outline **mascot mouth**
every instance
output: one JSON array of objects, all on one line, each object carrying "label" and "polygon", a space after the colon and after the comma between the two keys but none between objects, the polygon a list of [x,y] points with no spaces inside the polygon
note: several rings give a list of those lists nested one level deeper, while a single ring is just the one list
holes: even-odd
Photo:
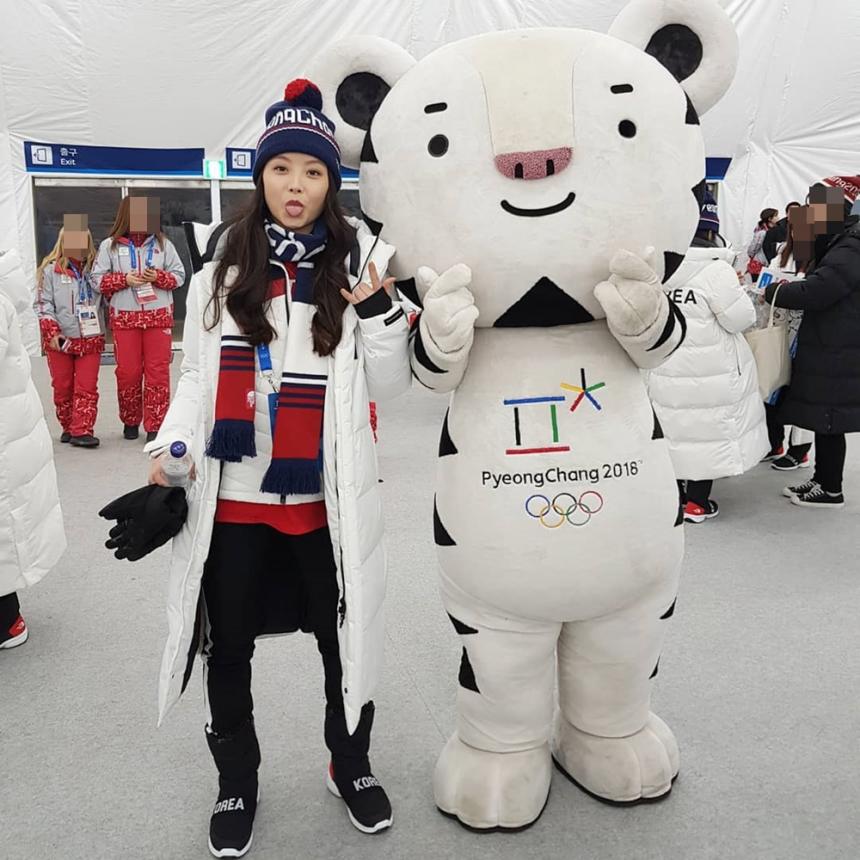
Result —
[{"label": "mascot mouth", "polygon": [[534,209],[528,209],[515,206],[506,200],[501,201],[501,206],[505,211],[517,216],[524,217],[540,217],[555,214],[563,211],[573,204],[576,198],[576,194],[571,192],[564,201],[549,207]]}]

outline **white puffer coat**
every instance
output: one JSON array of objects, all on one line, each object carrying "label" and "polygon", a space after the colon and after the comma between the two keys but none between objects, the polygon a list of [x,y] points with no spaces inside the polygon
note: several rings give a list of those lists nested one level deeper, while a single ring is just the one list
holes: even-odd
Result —
[{"label": "white puffer coat", "polygon": [[58,562],[67,546],[54,464],[52,444],[38,393],[32,380],[30,360],[23,343],[18,313],[32,312],[26,288],[13,296],[6,294],[7,283],[0,282],[0,596],[34,585]]},{"label": "white puffer coat", "polygon": [[684,312],[688,327],[685,342],[663,365],[646,374],[649,394],[669,445],[677,477],[686,480],[706,480],[740,475],[759,463],[769,450],[764,408],[758,390],[757,374],[753,356],[742,334],[756,322],[755,310],[728,261],[736,256],[732,250],[717,248],[691,248],[681,266],[664,288]]},{"label": "white puffer coat", "polygon": [[38,320],[31,305],[33,300],[27,285],[27,279],[17,250],[11,249],[4,251],[0,250],[0,292],[5,293],[16,307],[21,328],[21,337],[27,353],[32,357],[41,356],[41,344]]},{"label": "white puffer coat", "polygon": [[[391,313],[360,321],[352,306],[344,312],[342,340],[329,361],[323,432],[325,502],[341,594],[347,609],[338,634],[343,673],[342,689],[348,729],[355,731],[363,704],[371,698],[382,669],[385,627],[382,609],[386,577],[382,511],[377,475],[376,452],[369,420],[369,399],[384,401],[405,392],[411,384],[406,317],[396,303]],[[182,376],[157,438],[144,449],[152,454],[175,440],[185,440],[196,464],[197,477],[188,490],[189,515],[182,530],[173,541],[168,590],[168,638],[162,661],[159,689],[159,724],[183,691],[206,624],[197,614],[204,564],[209,550],[219,489],[221,463],[205,456],[205,444],[213,429],[220,351],[221,325],[206,332],[200,322],[213,291],[212,279],[217,262],[210,262],[193,278],[189,292],[184,330]],[[395,249],[376,239],[363,225],[358,234],[362,273],[373,260],[382,278]],[[350,283],[353,287],[360,279],[350,272]]]}]

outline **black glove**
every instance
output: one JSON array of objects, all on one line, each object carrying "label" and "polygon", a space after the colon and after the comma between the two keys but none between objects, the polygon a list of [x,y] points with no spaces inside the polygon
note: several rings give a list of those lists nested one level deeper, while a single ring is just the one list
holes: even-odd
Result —
[{"label": "black glove", "polygon": [[184,489],[180,487],[163,487],[156,485],[149,485],[124,495],[110,503],[99,512],[100,516],[110,520],[117,520],[117,524],[109,532],[110,539],[104,545],[114,551],[117,559],[139,560],[171,539],[180,531],[187,517],[188,507]]}]

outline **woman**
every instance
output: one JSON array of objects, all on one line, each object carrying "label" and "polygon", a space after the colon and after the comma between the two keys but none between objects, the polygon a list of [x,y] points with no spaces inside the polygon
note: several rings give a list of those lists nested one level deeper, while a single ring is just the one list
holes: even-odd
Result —
[{"label": "woman", "polygon": [[189,487],[189,521],[175,540],[170,589],[170,634],[162,669],[160,704],[161,716],[179,696],[190,671],[185,660],[203,645],[209,718],[206,735],[220,777],[218,799],[210,823],[210,849],[215,856],[241,856],[250,846],[257,797],[260,754],[254,729],[250,682],[255,637],[261,633],[300,629],[315,633],[325,674],[325,740],[330,752],[327,787],[345,801],[352,824],[370,834],[392,824],[390,801],[369,767],[368,752],[374,709],[371,697],[379,673],[384,630],[381,610],[385,577],[381,514],[368,400],[397,396],[410,386],[406,317],[387,293],[394,279],[379,279],[394,251],[360,225],[357,231],[344,219],[338,200],[340,158],[332,123],[323,113],[320,92],[308,81],[295,81],[286,88],[285,99],[269,108],[254,167],[255,192],[248,208],[232,221],[215,257],[193,280],[188,302],[181,380],[157,439],[145,448],[153,454],[151,481],[164,484],[165,448],[183,440],[194,458],[196,476]]},{"label": "woman", "polygon": [[28,628],[21,614],[17,592],[38,582],[59,560],[67,547],[58,492],[52,445],[38,393],[32,380],[30,360],[22,341],[19,317],[29,312],[32,300],[24,283],[12,278],[1,278],[0,283],[0,649],[10,649],[23,644],[28,639]]},{"label": "woman", "polygon": [[785,487],[784,494],[797,506],[824,509],[837,509],[844,506],[843,478],[846,449],[845,433],[860,432],[860,236],[859,217],[850,215],[860,181],[857,177],[833,177],[809,189],[809,219],[815,238],[813,267],[804,279],[781,287],[777,293],[775,283],[766,288],[765,299],[780,308],[803,311],[792,369],[792,380],[779,414],[783,421],[815,432],[815,472],[811,480],[797,486]]},{"label": "woman", "polygon": [[86,229],[60,229],[55,246],[42,261],[37,271],[37,293],[34,307],[39,320],[43,349],[46,355],[51,376],[56,414],[62,429],[60,441],[77,447],[98,448],[99,440],[94,434],[98,403],[98,375],[105,342],[102,297],[91,276],[95,250],[91,233]]},{"label": "woman", "polygon": [[765,208],[760,214],[760,219],[754,231],[753,237],[747,251],[749,258],[747,270],[755,284],[763,268],[769,263],[763,249],[763,245],[768,231],[778,223],[778,210],[771,208]]},{"label": "woman", "polygon": [[719,515],[719,504],[710,497],[715,479],[741,475],[757,464],[768,449],[766,426],[753,356],[742,334],[755,320],[755,312],[732,265],[736,255],[733,250],[715,245],[708,235],[718,234],[719,226],[714,210],[704,210],[694,242],[677,272],[663,288],[681,308],[687,321],[687,336],[683,343],[662,366],[645,374],[649,393],[660,425],[669,445],[675,472],[685,485],[684,519],[689,523],[702,523]]},{"label": "woman", "polygon": [[170,400],[169,368],[172,348],[173,291],[184,283],[184,268],[175,247],[161,232],[157,198],[127,197],[122,200],[110,236],[101,243],[93,270],[94,283],[110,306],[110,323],[114,339],[118,401],[124,439],[138,439],[141,419],[149,441],[155,438]]},{"label": "woman", "polygon": [[[771,468],[778,471],[792,471],[810,466],[809,454],[814,440],[814,434],[799,427],[790,427],[788,435],[789,444],[787,452],[784,446],[786,430],[779,416],[779,404],[788,390],[784,388],[774,393],[765,405],[771,450],[764,460],[771,461]],[[812,250],[811,228],[806,219],[808,207],[797,206],[789,210],[788,240],[777,248],[773,261],[765,271],[770,273],[774,282],[784,284],[804,278],[811,264]],[[773,316],[778,324],[788,324],[790,332],[790,347],[792,356],[796,355],[798,333],[803,314],[799,311],[779,311]],[[769,324],[770,308],[764,298],[764,292],[751,288],[751,295],[757,310],[757,328],[764,328]]]}]

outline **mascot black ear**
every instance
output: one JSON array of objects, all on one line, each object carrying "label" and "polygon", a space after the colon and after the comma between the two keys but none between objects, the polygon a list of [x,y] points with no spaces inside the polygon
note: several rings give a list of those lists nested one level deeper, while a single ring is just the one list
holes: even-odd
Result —
[{"label": "mascot black ear", "polygon": [[317,55],[306,76],[320,87],[323,98],[323,112],[336,123],[336,138],[341,149],[343,165],[358,168],[362,160],[372,160],[372,144],[369,137],[365,139],[374,116],[391,88],[417,62],[407,51],[395,43],[379,37],[355,36],[333,43]]},{"label": "mascot black ear", "polygon": [[610,28],[610,35],[634,45],[657,59],[681,84],[698,115],[702,115],[721,99],[731,84],[737,68],[739,47],[735,27],[726,13],[715,0],[631,0]]}]

